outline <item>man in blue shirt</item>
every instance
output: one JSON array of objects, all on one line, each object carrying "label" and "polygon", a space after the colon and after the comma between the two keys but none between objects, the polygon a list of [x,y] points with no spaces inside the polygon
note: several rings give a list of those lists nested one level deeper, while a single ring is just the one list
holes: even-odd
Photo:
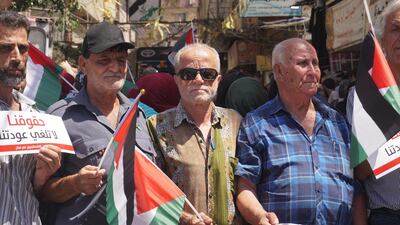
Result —
[{"label": "man in blue shirt", "polygon": [[350,132],[347,123],[342,116],[315,97],[320,79],[320,70],[316,51],[311,44],[302,39],[295,38],[284,41],[275,46],[272,55],[273,68],[279,91],[277,97],[247,115],[243,121],[239,132],[237,149],[239,164],[235,173],[238,177],[237,190],[237,206],[244,218],[252,224],[273,224],[284,223],[307,224],[351,224],[351,209],[353,197],[353,178],[349,163]]}]

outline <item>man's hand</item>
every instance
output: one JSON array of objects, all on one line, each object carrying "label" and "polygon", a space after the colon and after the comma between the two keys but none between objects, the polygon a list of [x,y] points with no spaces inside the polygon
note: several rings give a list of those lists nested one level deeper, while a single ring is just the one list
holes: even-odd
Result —
[{"label": "man's hand", "polygon": [[213,223],[212,219],[205,214],[201,212],[200,215],[203,221],[202,221],[195,215],[192,216],[189,222],[190,225],[212,225]]},{"label": "man's hand", "polygon": [[105,173],[105,169],[98,169],[98,167],[90,165],[88,165],[84,167],[75,175],[75,187],[78,192],[83,193],[87,195],[91,195],[98,191],[101,186],[102,182],[102,179]]},{"label": "man's hand", "polygon": [[279,221],[275,213],[271,212],[271,213],[266,212],[264,213],[258,217],[259,219],[258,225],[275,225],[279,224]]},{"label": "man's hand", "polygon": [[59,147],[52,145],[45,145],[40,149],[39,153],[35,155],[36,159],[36,166],[34,178],[33,183],[34,189],[35,191],[39,191],[44,184],[50,177],[53,174],[60,168],[61,162],[60,163],[61,157],[61,150]]}]

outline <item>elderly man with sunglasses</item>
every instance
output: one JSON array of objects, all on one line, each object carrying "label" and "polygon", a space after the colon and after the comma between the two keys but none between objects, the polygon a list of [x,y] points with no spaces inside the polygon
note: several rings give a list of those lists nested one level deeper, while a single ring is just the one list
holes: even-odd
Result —
[{"label": "elderly man with sunglasses", "polygon": [[171,178],[186,195],[188,199],[200,213],[202,218],[197,218],[192,210],[186,204],[179,224],[238,224],[233,199],[233,170],[236,164],[235,151],[235,145],[237,133],[242,118],[236,111],[216,107],[213,102],[218,85],[221,79],[219,56],[215,49],[207,45],[198,43],[185,46],[175,56],[175,69],[177,73],[174,78],[181,96],[181,100],[177,107],[168,110],[150,118],[148,122],[156,147],[157,154],[156,161],[167,175]]}]

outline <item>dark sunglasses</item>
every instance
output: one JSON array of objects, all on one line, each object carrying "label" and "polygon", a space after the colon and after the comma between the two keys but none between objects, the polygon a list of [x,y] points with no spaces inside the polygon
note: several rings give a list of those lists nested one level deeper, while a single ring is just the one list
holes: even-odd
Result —
[{"label": "dark sunglasses", "polygon": [[218,71],[214,69],[210,68],[198,68],[200,69],[192,68],[183,68],[176,74],[179,75],[182,80],[194,80],[199,72],[203,80],[214,80],[216,79],[218,75]]},{"label": "dark sunglasses", "polygon": [[[0,43],[0,53],[7,54],[5,53],[10,53],[15,47],[15,43]],[[29,44],[18,44],[18,49],[21,55],[27,52],[29,47]]]}]

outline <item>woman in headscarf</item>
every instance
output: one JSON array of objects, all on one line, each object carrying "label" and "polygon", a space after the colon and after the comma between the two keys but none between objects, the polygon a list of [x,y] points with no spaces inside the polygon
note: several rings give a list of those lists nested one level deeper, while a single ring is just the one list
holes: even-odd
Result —
[{"label": "woman in headscarf", "polygon": [[226,108],[230,108],[234,109],[240,113],[243,117],[249,112],[257,108],[263,104],[268,100],[268,94],[260,82],[253,78],[249,77],[243,77],[233,82],[230,86],[227,92],[225,99],[225,104]]},{"label": "woman in headscarf", "polygon": [[139,88],[131,91],[128,95],[128,97],[132,98],[136,96],[139,92],[139,90],[143,89],[147,92],[141,97],[141,102],[142,102],[151,107],[158,112],[162,112],[166,110],[174,107],[178,105],[180,99],[180,95],[177,86],[174,81],[173,77],[167,73],[152,73],[154,74],[149,74],[142,77],[135,83]]}]

